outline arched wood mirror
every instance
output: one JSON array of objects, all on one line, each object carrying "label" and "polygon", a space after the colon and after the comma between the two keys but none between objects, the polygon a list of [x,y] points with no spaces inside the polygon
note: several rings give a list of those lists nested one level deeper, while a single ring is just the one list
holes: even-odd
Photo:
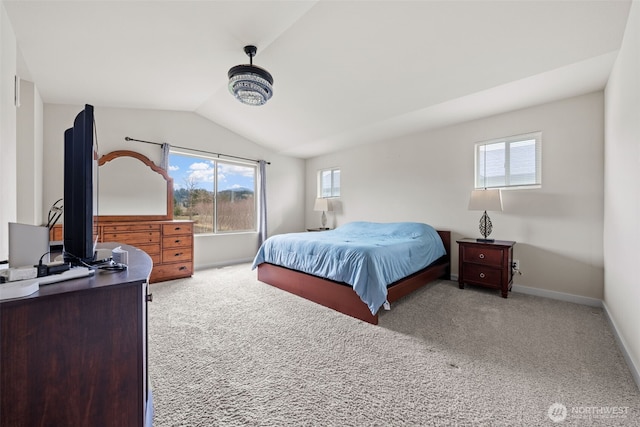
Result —
[{"label": "arched wood mirror", "polygon": [[98,209],[99,219],[106,221],[136,221],[173,220],[173,181],[166,171],[159,167],[147,157],[137,152],[126,150],[109,152],[98,159]]}]

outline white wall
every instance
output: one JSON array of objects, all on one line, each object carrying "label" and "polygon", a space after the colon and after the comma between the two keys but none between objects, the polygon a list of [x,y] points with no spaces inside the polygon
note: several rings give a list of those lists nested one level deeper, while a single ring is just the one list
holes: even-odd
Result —
[{"label": "white wall", "polygon": [[43,104],[37,88],[32,82],[21,80],[20,87],[20,105],[17,111],[17,164],[21,165],[18,170],[17,187],[18,198],[17,203],[17,222],[36,225],[46,224],[46,216],[43,217],[43,125]]},{"label": "white wall", "polygon": [[[503,191],[504,213],[489,213],[494,224],[492,238],[516,241],[515,257],[520,260],[523,275],[515,278],[515,284],[599,299],[603,296],[603,265],[602,242],[603,218],[603,92],[598,92],[556,102],[379,143],[355,148],[308,160],[306,168],[306,226],[319,226],[319,213],[312,210],[316,191],[316,174],[320,168],[341,167],[341,194],[338,213],[328,213],[328,224],[333,226],[356,220],[387,221],[418,221],[428,223],[439,229],[452,230],[454,239],[479,236],[478,223],[481,213],[467,210],[469,196],[474,184],[474,142],[542,130],[542,189]],[[457,246],[454,242],[452,273],[457,274]]]},{"label": "white wall", "polygon": [[16,146],[16,109],[14,103],[14,77],[16,73],[17,49],[15,35],[3,4],[0,2],[0,195],[2,199],[0,206],[0,260],[6,260],[8,256],[8,223],[16,221],[16,199],[17,195],[16,188],[17,177]]},{"label": "white wall", "polygon": [[638,305],[640,298],[640,281],[635,270],[640,260],[640,182],[640,1],[634,1],[631,8],[622,46],[606,88],[605,99],[606,112],[604,235],[605,284],[604,297],[605,305],[627,352],[637,383],[640,385],[640,316]]},{"label": "white wall", "polygon": [[[160,148],[155,145],[124,141],[125,136],[137,139],[158,142],[168,142],[173,145],[256,159],[264,159],[272,163],[267,167],[268,215],[268,231],[269,235],[302,230],[304,225],[303,199],[304,195],[304,160],[277,155],[229,131],[194,113],[186,112],[95,107],[95,115],[99,153],[103,155],[114,150],[133,150],[145,155],[158,164],[161,158]],[[45,166],[44,209],[48,209],[63,193],[63,154],[64,130],[72,126],[74,117],[84,106],[44,104],[44,144]],[[194,243],[196,268],[222,265],[242,261],[252,260],[257,250],[257,233],[243,233],[231,235],[197,235]]]}]

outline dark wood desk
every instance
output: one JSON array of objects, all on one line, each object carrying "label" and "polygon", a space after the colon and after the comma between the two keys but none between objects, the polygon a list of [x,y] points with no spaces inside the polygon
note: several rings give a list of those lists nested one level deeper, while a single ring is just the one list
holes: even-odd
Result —
[{"label": "dark wood desk", "polygon": [[[129,265],[127,270],[119,272],[97,272],[92,276],[43,286],[34,294],[24,297],[0,302],[0,426],[145,426],[148,394],[147,361],[147,320],[148,280],[152,267],[152,260],[146,253],[131,246],[121,245],[129,254]],[[102,248],[114,248],[120,244],[101,244]]]}]

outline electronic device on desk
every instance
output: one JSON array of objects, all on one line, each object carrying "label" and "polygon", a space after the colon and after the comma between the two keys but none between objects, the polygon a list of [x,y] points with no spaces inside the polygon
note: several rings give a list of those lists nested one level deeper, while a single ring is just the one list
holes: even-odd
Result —
[{"label": "electronic device on desk", "polygon": [[48,227],[10,222],[8,225],[9,249],[8,257],[9,267],[14,267],[33,266],[40,259],[45,263],[49,262],[49,232]]},{"label": "electronic device on desk", "polygon": [[76,117],[72,127],[64,132],[64,230],[63,251],[64,261],[76,266],[80,266],[90,264],[94,261],[95,245],[97,241],[97,227],[94,227],[94,214],[97,214],[97,175],[98,171],[97,152],[97,145],[94,139],[94,107],[87,104],[83,110]]},{"label": "electronic device on desk", "polygon": [[40,261],[38,265],[34,266],[37,270],[37,277],[43,277],[56,274],[59,274],[66,271],[70,269],[70,264],[62,261],[57,261],[46,263]]}]

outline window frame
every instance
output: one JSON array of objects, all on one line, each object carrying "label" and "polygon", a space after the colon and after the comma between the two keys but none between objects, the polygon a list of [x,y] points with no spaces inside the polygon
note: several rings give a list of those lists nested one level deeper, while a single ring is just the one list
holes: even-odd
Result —
[{"label": "window frame", "polygon": [[[169,155],[175,155],[197,159],[213,163],[213,180],[212,185],[213,213],[212,218],[213,232],[206,232],[194,233],[201,236],[208,235],[221,235],[250,233],[257,233],[258,227],[258,193],[259,172],[258,165],[252,162],[246,162],[234,160],[222,159],[217,155],[213,154],[210,155],[198,153],[192,153],[186,150],[170,149]],[[249,229],[222,231],[218,230],[218,209],[217,202],[219,182],[218,184],[219,164],[221,163],[227,165],[237,165],[254,169],[253,207],[254,211],[254,219],[253,228]],[[171,171],[167,171],[169,174],[171,177]]]},{"label": "window frame", "polygon": [[[328,168],[320,169],[317,174],[317,198],[340,198],[341,182],[340,184],[341,178],[340,178],[338,186],[336,188],[334,181],[334,177],[336,172],[341,175],[341,167],[332,167]],[[331,180],[329,188],[330,188],[330,195],[323,195],[323,176],[326,171],[330,173]],[[337,188],[337,194],[335,193]]]},{"label": "window frame", "polygon": [[[541,188],[542,184],[542,131],[536,131],[527,133],[492,139],[490,140],[478,142],[474,144],[474,189],[530,189]],[[530,140],[535,140],[534,153],[534,167],[535,169],[533,182],[525,183],[511,184],[510,182],[513,178],[511,171],[511,164],[510,155],[513,144]],[[498,144],[505,144],[504,149],[505,153],[504,160],[504,183],[500,185],[487,185],[487,176],[486,172],[487,168],[486,155],[487,150],[484,150],[484,157],[481,153],[481,148]],[[484,179],[481,179],[481,160],[484,160]]]}]

